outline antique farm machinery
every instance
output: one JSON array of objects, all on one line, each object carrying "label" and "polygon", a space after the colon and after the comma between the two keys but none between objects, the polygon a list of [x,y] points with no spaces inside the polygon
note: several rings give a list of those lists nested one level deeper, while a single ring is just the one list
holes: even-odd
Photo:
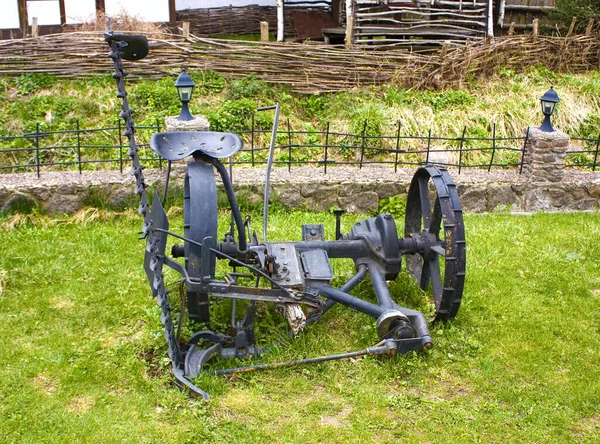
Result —
[{"label": "antique farm machinery", "polygon": [[[348,234],[341,234],[338,212],[335,240],[325,240],[323,226],[319,224],[302,225],[302,241],[274,242],[261,241],[242,217],[227,169],[220,160],[234,156],[242,147],[242,141],[234,134],[213,132],[171,132],[155,134],[151,140],[151,148],[168,161],[165,195],[168,186],[171,162],[189,158],[184,181],[184,219],[183,236],[170,230],[163,200],[155,190],[150,208],[135,138],[135,128],[125,89],[122,59],[139,60],[149,52],[146,37],[107,33],[105,37],[111,48],[110,56],[114,62],[119,97],[123,100],[120,116],[125,121],[133,174],[136,180],[136,193],[140,198],[139,212],[144,218],[141,234],[146,243],[144,266],[153,294],[159,305],[173,371],[177,381],[208,399],[207,393],[195,386],[191,380],[201,372],[211,357],[236,358],[258,357],[262,351],[255,341],[255,321],[258,303],[272,303],[280,307],[295,334],[306,324],[318,321],[336,302],[374,317],[379,337],[375,345],[364,350],[291,362],[216,370],[216,375],[367,355],[399,354],[427,349],[433,346],[426,318],[421,312],[400,306],[391,297],[387,282],[398,277],[403,257],[406,268],[423,290],[431,289],[435,312],[433,322],[451,320],[457,315],[463,290],[466,252],[463,219],[456,187],[445,169],[427,165],[417,169],[409,188],[403,237],[399,237],[394,219],[387,213],[356,223]],[[232,327],[236,333],[228,335],[207,330],[196,332],[185,344],[181,343],[173,318],[163,272],[166,266],[178,272],[185,303],[181,307],[177,330],[181,328],[185,309],[190,318],[209,325],[211,298],[226,298],[232,301]],[[221,178],[232,216],[231,227],[220,241],[217,237],[218,225],[217,189],[215,170]],[[333,274],[329,259],[353,259],[357,273],[338,289],[331,285]],[[369,275],[378,304],[353,296],[349,292]],[[228,261],[232,269],[220,280],[216,276],[216,259]],[[168,235],[179,239],[183,244],[172,246],[170,257],[166,251]],[[235,312],[238,300],[246,300],[243,316]],[[253,285],[245,286],[238,282],[250,279]]]}]

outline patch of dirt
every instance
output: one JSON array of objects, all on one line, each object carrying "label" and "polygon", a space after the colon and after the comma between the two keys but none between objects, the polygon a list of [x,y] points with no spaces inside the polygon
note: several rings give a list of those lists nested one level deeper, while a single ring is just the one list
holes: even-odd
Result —
[{"label": "patch of dirt", "polygon": [[42,374],[40,374],[34,378],[32,382],[34,387],[39,390],[46,395],[51,395],[56,389],[58,385],[56,381]]},{"label": "patch of dirt", "polygon": [[583,442],[589,442],[590,435],[596,435],[600,429],[600,414],[595,414],[591,416],[583,419],[578,427],[572,430],[573,433],[578,441]]},{"label": "patch of dirt", "polygon": [[50,305],[52,308],[61,309],[69,309],[73,307],[75,304],[71,301],[65,298],[59,297],[58,296],[53,298],[50,301]]},{"label": "patch of dirt", "polygon": [[146,362],[147,366],[145,371],[145,375],[148,379],[161,378],[166,377],[167,374],[165,370],[161,365],[161,357],[158,356],[154,350],[147,350],[137,354],[138,358]]},{"label": "patch of dirt", "polygon": [[346,420],[351,412],[350,408],[346,406],[339,413],[335,415],[323,415],[321,418],[321,424],[323,425],[335,427],[344,427],[346,424]]},{"label": "patch of dirt", "polygon": [[94,406],[95,402],[92,398],[86,397],[78,397],[72,399],[70,403],[66,406],[68,411],[73,413],[77,413],[81,414],[86,412]]},{"label": "patch of dirt", "polygon": [[[594,289],[596,290],[592,290],[592,293],[594,297],[600,298],[600,289]],[[1,295],[1,290],[0,293]]]},{"label": "patch of dirt", "polygon": [[[100,338],[101,341],[104,348],[110,349],[119,344],[126,343],[134,343],[140,340],[144,332],[143,330],[145,326],[144,322],[139,319],[133,327],[126,326],[120,329]],[[144,352],[139,356],[145,356]]]}]

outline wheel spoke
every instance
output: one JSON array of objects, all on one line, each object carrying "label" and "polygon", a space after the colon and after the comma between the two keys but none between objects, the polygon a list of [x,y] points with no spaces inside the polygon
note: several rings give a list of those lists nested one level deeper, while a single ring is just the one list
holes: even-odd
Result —
[{"label": "wheel spoke", "polygon": [[431,276],[431,270],[429,266],[429,262],[424,262],[422,266],[422,272],[420,278],[420,288],[425,291],[429,288],[429,284]]},{"label": "wheel spoke", "polygon": [[439,308],[442,300],[443,287],[442,282],[439,258],[436,254],[435,258],[427,263],[427,268],[431,277],[431,282],[436,308]]},{"label": "wheel spoke", "polygon": [[432,247],[431,246],[431,250],[444,258],[446,253],[444,247],[441,245],[437,245]]},{"label": "wheel spoke", "polygon": [[427,177],[419,177],[419,192],[420,196],[421,208],[423,223],[423,229],[428,232],[431,224],[431,204],[429,196],[428,179]]},{"label": "wheel spoke", "polygon": [[441,210],[439,199],[436,199],[435,201],[432,221],[429,229],[429,233],[434,234],[439,240],[439,233],[442,221],[443,216]]}]

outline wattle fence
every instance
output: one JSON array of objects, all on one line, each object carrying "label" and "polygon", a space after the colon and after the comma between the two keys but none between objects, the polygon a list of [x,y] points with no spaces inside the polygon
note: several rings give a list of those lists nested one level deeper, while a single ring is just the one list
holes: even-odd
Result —
[{"label": "wattle fence", "polygon": [[[539,63],[556,72],[585,72],[600,66],[600,35],[594,31],[588,35],[572,35],[565,37],[526,35],[509,36],[457,45],[445,45],[441,49],[418,53],[408,48],[377,50],[368,48],[347,50],[342,46],[311,43],[268,43],[210,39],[191,36],[187,39],[170,34],[149,35],[151,49],[148,57],[140,61],[127,63],[130,78],[159,78],[176,75],[184,67],[196,71],[211,71],[235,78],[244,77],[251,74],[274,84],[287,85],[296,92],[305,93],[337,92],[357,87],[391,84],[406,87],[459,87],[467,77],[482,78],[494,74],[501,67],[522,71]],[[112,72],[112,66],[106,59],[108,48],[100,32],[79,32],[24,39],[0,41],[0,75],[19,75],[23,73],[45,73],[67,78],[84,78]]]}]

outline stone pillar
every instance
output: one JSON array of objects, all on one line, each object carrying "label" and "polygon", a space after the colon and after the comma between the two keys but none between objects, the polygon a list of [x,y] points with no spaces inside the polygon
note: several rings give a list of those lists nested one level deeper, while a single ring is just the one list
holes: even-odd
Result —
[{"label": "stone pillar", "polygon": [[529,132],[525,149],[526,149],[523,168],[523,172],[528,178],[530,182],[543,183],[556,183],[561,181],[565,173],[565,159],[569,143],[569,136],[561,131],[545,132],[536,127],[528,127]]},{"label": "stone pillar", "polygon": [[177,116],[167,116],[165,119],[165,127],[167,132],[182,131],[209,131],[209,122],[206,117],[201,115],[196,115],[192,120],[186,121],[177,120]]}]

